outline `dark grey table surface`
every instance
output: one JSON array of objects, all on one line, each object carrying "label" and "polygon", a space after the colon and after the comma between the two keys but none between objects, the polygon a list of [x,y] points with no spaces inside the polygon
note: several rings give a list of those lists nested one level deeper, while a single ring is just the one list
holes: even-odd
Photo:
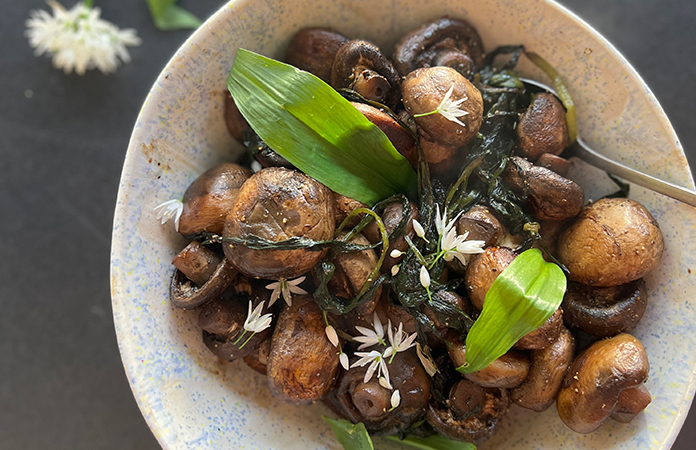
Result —
[{"label": "dark grey table surface", "polygon": [[[109,262],[111,229],[120,173],[131,130],[142,103],[159,72],[190,32],[158,32],[150,21],[145,0],[97,0],[104,17],[122,27],[135,27],[144,43],[131,51],[133,61],[109,77],[92,71],[85,76],[65,75],[52,67],[49,58],[35,58],[23,34],[29,9],[47,8],[43,0],[0,0],[0,153],[0,275],[0,449],[86,449],[154,449],[159,447],[136,406],[122,367],[112,320],[109,287]],[[597,29],[629,59],[654,92],[672,122],[692,164],[696,168],[696,132],[694,108],[696,101],[696,2],[688,0],[562,0],[565,5]],[[673,449],[684,450],[696,448],[696,412],[692,410]],[[222,0],[185,0],[179,3],[204,19],[222,5]]]}]

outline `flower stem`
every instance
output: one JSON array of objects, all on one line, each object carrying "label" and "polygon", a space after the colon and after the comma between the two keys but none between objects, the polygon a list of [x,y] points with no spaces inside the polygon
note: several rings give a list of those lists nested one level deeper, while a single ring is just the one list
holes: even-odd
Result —
[{"label": "flower stem", "polygon": [[233,344],[234,345],[236,346],[241,340],[245,335],[247,331],[248,330],[244,329],[242,334],[237,338]]},{"label": "flower stem", "polygon": [[439,109],[432,110],[434,111],[418,114],[413,115],[414,118],[416,118],[428,116],[433,115],[439,112]]},{"label": "flower stem", "polygon": [[83,0],[83,2],[84,6],[91,9],[93,5],[93,0]]},{"label": "flower stem", "polygon": [[253,338],[256,333],[251,333],[251,334],[246,340],[239,348],[240,348],[240,350]]}]

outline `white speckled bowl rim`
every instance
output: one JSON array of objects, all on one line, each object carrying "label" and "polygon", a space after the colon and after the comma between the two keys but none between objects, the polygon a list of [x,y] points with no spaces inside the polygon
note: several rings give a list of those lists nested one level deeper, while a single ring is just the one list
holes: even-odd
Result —
[{"label": "white speckled bowl rim", "polygon": [[[448,1],[320,1],[239,0],[226,4],[189,38],[163,70],[147,98],[136,123],[125,160],[115,213],[111,263],[111,285],[114,320],[124,367],[138,405],[158,441],[165,449],[280,448],[340,448],[319,416],[329,412],[321,405],[301,407],[277,403],[269,394],[264,377],[252,371],[241,362],[224,363],[212,356],[202,344],[195,314],[172,308],[166,300],[171,257],[186,243],[169,224],[161,227],[151,210],[161,202],[181,196],[188,184],[207,168],[239,151],[224,127],[221,97],[236,48],[241,46],[276,58],[281,57],[288,39],[299,27],[311,25],[331,26],[347,35],[369,39],[390,50],[398,36],[425,20],[445,14],[470,20],[478,29],[488,49],[504,43],[523,43],[546,58],[562,72],[578,104],[580,131],[598,149],[630,166],[675,183],[694,188],[690,170],[676,135],[652,93],[627,61],[597,32],[561,6],[546,0]],[[540,415],[514,407],[494,438],[479,448],[667,449],[672,445],[687,414],[696,386],[696,313],[691,295],[696,291],[692,269],[696,252],[696,210],[635,186],[631,196],[645,204],[662,225],[667,251],[659,268],[646,279],[652,298],[643,320],[634,333],[645,343],[651,363],[649,386],[654,400],[645,412],[628,425],[609,422],[594,434],[583,436],[572,433],[559,421],[554,407]],[[612,188],[601,173],[577,161],[572,173],[581,183],[589,198],[596,198]],[[523,74],[543,80],[543,75],[524,61],[519,68]],[[377,438],[376,448],[400,448]]]}]

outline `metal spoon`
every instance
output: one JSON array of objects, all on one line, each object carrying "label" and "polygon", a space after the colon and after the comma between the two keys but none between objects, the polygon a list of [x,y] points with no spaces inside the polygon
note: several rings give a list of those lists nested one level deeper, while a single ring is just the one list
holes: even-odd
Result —
[{"label": "metal spoon", "polygon": [[[600,169],[633,183],[670,197],[677,200],[692,206],[696,206],[696,192],[677,185],[672,184],[628,167],[605,156],[599,153],[587,145],[578,135],[575,143],[570,146],[571,154]],[[557,95],[554,89],[542,83],[531,79],[519,78],[524,83]]]}]

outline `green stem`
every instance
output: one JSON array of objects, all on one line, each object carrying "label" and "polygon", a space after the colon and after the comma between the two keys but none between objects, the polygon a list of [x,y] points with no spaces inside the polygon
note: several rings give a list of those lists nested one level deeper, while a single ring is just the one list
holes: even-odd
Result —
[{"label": "green stem", "polygon": [[430,112],[418,114],[413,115],[414,118],[416,118],[428,116],[433,115],[439,112],[439,109],[435,109],[435,110]]},{"label": "green stem", "polygon": [[83,0],[83,2],[84,6],[90,9],[92,8],[93,4],[93,0]]},{"label": "green stem", "polygon": [[256,333],[251,333],[251,334],[246,340],[239,348],[240,348],[240,350],[253,338]]},{"label": "green stem", "polygon": [[234,345],[236,346],[241,340],[245,335],[247,331],[248,330],[244,329],[242,334],[237,338],[233,344]]}]

